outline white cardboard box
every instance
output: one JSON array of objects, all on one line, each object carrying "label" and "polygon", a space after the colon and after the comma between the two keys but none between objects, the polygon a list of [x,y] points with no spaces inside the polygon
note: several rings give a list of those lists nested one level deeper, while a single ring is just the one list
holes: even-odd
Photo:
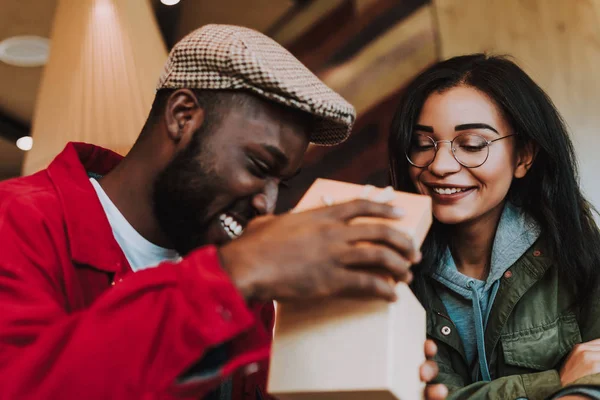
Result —
[{"label": "white cardboard box", "polygon": [[[268,386],[268,392],[279,399],[286,400],[412,400],[421,398],[424,387],[419,378],[419,367],[425,361],[424,344],[426,337],[426,323],[424,310],[406,284],[400,283],[395,287],[399,299],[393,303],[377,300],[332,299],[303,303],[279,303],[277,309],[276,326],[271,358]],[[431,201],[430,197],[394,192],[390,203],[403,207],[408,214],[405,218],[389,223],[411,235],[416,245],[420,246],[431,223]],[[318,179],[294,210],[303,210],[322,206],[323,196],[330,196],[325,202],[347,201],[359,197],[375,198],[385,194],[382,189],[369,188],[365,192],[365,187],[341,182]]]}]

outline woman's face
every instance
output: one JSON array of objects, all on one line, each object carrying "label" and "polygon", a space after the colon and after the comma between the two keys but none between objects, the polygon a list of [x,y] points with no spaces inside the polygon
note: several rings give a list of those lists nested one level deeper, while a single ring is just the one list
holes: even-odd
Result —
[{"label": "woman's face", "polygon": [[[489,148],[489,156],[481,166],[474,168],[466,168],[454,158],[450,144],[446,142],[438,143],[438,150],[433,162],[425,168],[420,168],[410,165],[409,172],[412,181],[419,193],[431,196],[433,203],[433,212],[436,219],[445,224],[459,224],[476,221],[483,217],[499,214],[513,179],[523,177],[532,161],[527,155],[517,151],[514,136],[494,142]],[[490,141],[515,133],[503,117],[497,105],[484,93],[471,87],[459,86],[440,93],[433,93],[428,97],[423,106],[413,133],[413,140],[421,135],[429,136],[437,141],[443,140],[450,141],[459,135],[475,133]],[[465,143],[464,157],[469,157],[469,143]]]}]

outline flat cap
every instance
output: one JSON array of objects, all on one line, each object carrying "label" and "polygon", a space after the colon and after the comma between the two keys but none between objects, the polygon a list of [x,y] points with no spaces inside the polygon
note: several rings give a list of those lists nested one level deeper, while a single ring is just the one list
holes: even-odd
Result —
[{"label": "flat cap", "polygon": [[252,29],[237,26],[210,24],[197,29],[178,42],[171,51],[156,89],[175,89],[180,88],[222,90],[246,90],[262,97],[316,116],[316,123],[311,136],[311,143],[323,145],[334,145],[343,141],[349,136],[355,117],[354,107],[320,80],[294,56],[272,39]]}]

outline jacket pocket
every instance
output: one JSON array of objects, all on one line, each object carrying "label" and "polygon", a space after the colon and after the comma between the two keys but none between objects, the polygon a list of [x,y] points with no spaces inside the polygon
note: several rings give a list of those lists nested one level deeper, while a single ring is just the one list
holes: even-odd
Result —
[{"label": "jacket pocket", "polygon": [[572,313],[558,317],[555,321],[548,324],[516,332],[512,332],[501,336],[502,343],[505,362],[511,365],[543,371],[555,368],[564,356],[572,349],[574,345],[582,342],[580,331],[575,317]]}]

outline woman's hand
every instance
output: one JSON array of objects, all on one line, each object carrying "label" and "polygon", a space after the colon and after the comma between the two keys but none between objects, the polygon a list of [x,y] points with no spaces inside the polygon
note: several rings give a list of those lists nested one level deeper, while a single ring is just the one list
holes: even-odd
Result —
[{"label": "woman's hand", "polygon": [[577,344],[572,350],[560,371],[560,378],[563,386],[573,382],[585,376],[597,373],[600,373],[600,339],[597,339],[584,343]]},{"label": "woman's hand", "polygon": [[432,360],[437,352],[437,345],[431,340],[427,340],[425,343],[425,355],[428,360],[421,366],[420,371],[421,380],[427,384],[425,392],[425,400],[442,400],[446,398],[448,394],[448,390],[444,384],[429,384],[438,374],[439,370],[436,362]]}]

